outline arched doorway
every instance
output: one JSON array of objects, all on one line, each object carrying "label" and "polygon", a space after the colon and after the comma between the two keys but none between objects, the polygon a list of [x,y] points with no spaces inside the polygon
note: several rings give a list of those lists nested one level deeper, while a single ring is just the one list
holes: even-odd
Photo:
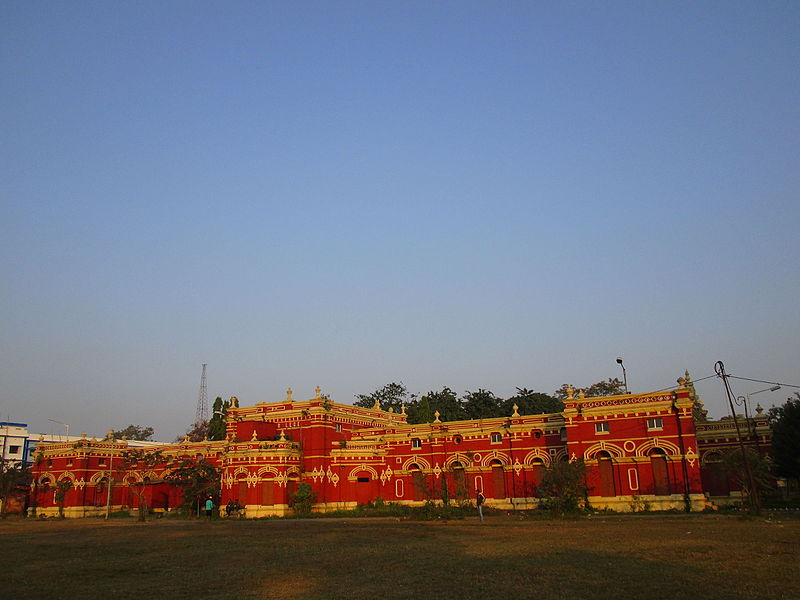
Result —
[{"label": "arched doorway", "polygon": [[418,501],[425,499],[425,485],[424,476],[420,467],[416,463],[409,466],[409,471],[411,475],[411,481],[413,490],[412,495],[413,500]]},{"label": "arched doorway", "polygon": [[236,492],[235,501],[239,503],[241,506],[245,506],[249,503],[248,500],[248,489],[247,476],[245,473],[241,473],[237,476],[236,487]]},{"label": "arched doorway", "polygon": [[506,494],[505,475],[503,465],[500,460],[495,459],[490,462],[492,474],[493,494],[494,499],[506,499]]},{"label": "arched doorway", "polygon": [[707,454],[701,472],[704,491],[710,496],[728,496],[730,493],[730,487],[721,454],[717,452]]},{"label": "arched doorway", "polygon": [[606,451],[600,451],[595,456],[598,462],[598,468],[600,483],[600,495],[606,497],[612,497],[616,496],[616,490],[614,478],[614,469],[611,455]]},{"label": "arched doorway", "polygon": [[544,462],[541,458],[534,458],[532,461],[532,470],[533,482],[535,490],[540,486],[544,476],[545,471],[545,467]]},{"label": "arched doorway", "polygon": [[453,488],[453,495],[457,500],[462,501],[468,498],[465,469],[463,464],[457,461],[455,461],[452,465],[454,487]]},{"label": "arched doorway", "polygon": [[362,471],[357,474],[356,479],[356,501],[359,505],[368,503],[373,500],[372,485],[372,478],[370,473],[366,471]]},{"label": "arched doorway", "polygon": [[665,452],[659,448],[654,448],[650,453],[650,457],[653,476],[653,487],[655,495],[669,495],[671,492],[667,460]]},{"label": "arched doorway", "polygon": [[272,478],[266,479],[262,479],[260,486],[261,488],[261,505],[269,506],[275,504],[274,481]]}]

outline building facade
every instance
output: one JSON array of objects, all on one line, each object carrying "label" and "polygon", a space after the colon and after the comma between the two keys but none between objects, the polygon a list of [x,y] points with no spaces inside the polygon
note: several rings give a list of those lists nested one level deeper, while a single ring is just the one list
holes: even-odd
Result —
[{"label": "building facade", "polygon": [[130,447],[124,440],[82,438],[76,442],[40,444],[35,458],[31,502],[39,514],[58,514],[56,490],[60,481],[69,481],[62,502],[65,516],[92,516],[111,510],[135,510],[143,498],[154,511],[169,511],[181,504],[181,490],[164,480],[171,462],[177,459],[205,459],[222,469],[220,507],[232,500],[243,506],[246,518],[289,514],[295,491],[301,483],[309,484],[316,498],[313,510],[321,512],[351,508],[377,499],[411,505],[446,498],[470,502],[481,489],[489,506],[509,510],[534,508],[538,505],[537,489],[548,466],[557,461],[584,460],[587,466],[588,501],[593,508],[626,511],[648,509],[702,510],[710,505],[709,498],[736,492],[713,486],[714,449],[726,443],[711,423],[696,425],[693,413],[698,401],[687,375],[673,391],[588,398],[571,390],[560,413],[521,416],[516,410],[506,417],[448,422],[440,421],[438,413],[433,423],[408,424],[405,413],[334,403],[317,392],[313,399],[297,401],[289,389],[285,400],[229,409],[225,440],[157,445],[163,459],[158,464],[123,466],[122,456]]}]

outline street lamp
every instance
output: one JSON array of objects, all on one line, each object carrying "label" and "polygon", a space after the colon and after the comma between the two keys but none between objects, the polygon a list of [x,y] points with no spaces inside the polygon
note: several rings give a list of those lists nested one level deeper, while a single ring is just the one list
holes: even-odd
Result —
[{"label": "street lamp", "polygon": [[629,393],[627,381],[627,378],[625,366],[624,366],[622,357],[617,357],[616,360],[617,364],[619,364],[622,369],[623,373],[625,392],[627,394]]},{"label": "street lamp", "polygon": [[773,385],[773,386],[749,393],[744,396],[737,396],[736,401],[737,405],[744,406],[746,422],[750,433],[750,437],[755,438],[756,444],[758,447],[758,439],[755,435],[755,423],[751,422],[749,410],[750,398],[754,395],[764,392],[771,392],[779,390],[782,386],[778,385]]},{"label": "street lamp", "polygon": [[48,421],[64,426],[66,431],[66,441],[69,441],[69,424],[64,423],[60,421],[52,419],[48,419]]}]

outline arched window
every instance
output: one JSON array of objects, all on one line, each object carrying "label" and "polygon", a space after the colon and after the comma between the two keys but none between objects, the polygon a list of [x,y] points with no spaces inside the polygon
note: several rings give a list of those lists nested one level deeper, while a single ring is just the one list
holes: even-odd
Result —
[{"label": "arched window", "polygon": [[614,468],[611,455],[606,451],[600,451],[595,456],[598,462],[598,469],[600,481],[600,495],[606,497],[612,497],[616,496],[616,491],[614,479]]},{"label": "arched window", "polygon": [[425,495],[425,486],[424,477],[421,469],[417,464],[413,464],[408,468],[411,475],[411,481],[413,489],[413,500],[423,500]]},{"label": "arched window", "polygon": [[711,496],[728,496],[730,493],[730,487],[727,475],[725,472],[721,453],[714,452],[707,455],[701,468],[702,479],[704,491]]},{"label": "arched window", "polygon": [[248,490],[247,475],[241,472],[237,477],[237,481],[236,492],[237,496],[236,499],[240,505],[245,506],[248,504]]},{"label": "arched window", "polygon": [[655,448],[649,453],[651,462],[653,477],[653,486],[655,495],[668,495],[671,493],[669,477],[667,460],[665,452],[659,448]]},{"label": "arched window", "polygon": [[506,498],[505,474],[502,462],[498,460],[493,460],[490,465],[492,471],[493,497],[497,499],[502,499]]},{"label": "arched window", "polygon": [[267,505],[267,506],[275,504],[274,497],[274,481],[271,477],[271,474],[267,474],[269,478],[263,478],[260,484],[261,486],[261,505]]},{"label": "arched window", "polygon": [[459,462],[457,461],[452,464],[454,484],[454,495],[457,499],[462,500],[467,499],[466,479],[464,466]]},{"label": "arched window", "polygon": [[532,461],[533,471],[533,475],[534,485],[538,488],[544,476],[545,468],[544,461],[540,458],[534,458]]}]

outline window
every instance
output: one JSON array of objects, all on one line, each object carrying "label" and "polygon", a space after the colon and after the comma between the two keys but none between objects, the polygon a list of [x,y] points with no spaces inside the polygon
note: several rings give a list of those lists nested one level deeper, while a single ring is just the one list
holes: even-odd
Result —
[{"label": "window", "polygon": [[337,423],[336,425],[335,423],[335,431],[338,432],[342,432],[342,425],[341,423]]},{"label": "window", "polygon": [[453,442],[456,444],[461,444],[462,440],[462,438],[460,435],[456,435],[455,437],[454,435]]},{"label": "window", "polygon": [[656,417],[654,418],[647,418],[647,430],[663,430],[663,421],[661,417]]},{"label": "window", "polygon": [[567,441],[568,438],[567,433],[567,429],[565,428],[561,428],[560,431],[560,440],[563,441]]},{"label": "window", "polygon": [[610,424],[607,422],[600,422],[595,424],[595,429],[597,434],[608,433],[610,432]]},{"label": "window", "polygon": [[498,432],[493,432],[491,435],[491,443],[501,443],[502,441],[502,435]]},{"label": "window", "polygon": [[417,438],[413,438],[411,441],[411,445],[412,449],[420,449],[422,446],[421,439]]},{"label": "window", "polygon": [[22,448],[18,445],[12,445],[10,446],[9,447],[9,453],[12,454],[19,454],[20,452],[20,448]]},{"label": "window", "polygon": [[100,457],[98,461],[98,465],[101,466],[105,466],[106,464],[106,458],[104,457]]}]

